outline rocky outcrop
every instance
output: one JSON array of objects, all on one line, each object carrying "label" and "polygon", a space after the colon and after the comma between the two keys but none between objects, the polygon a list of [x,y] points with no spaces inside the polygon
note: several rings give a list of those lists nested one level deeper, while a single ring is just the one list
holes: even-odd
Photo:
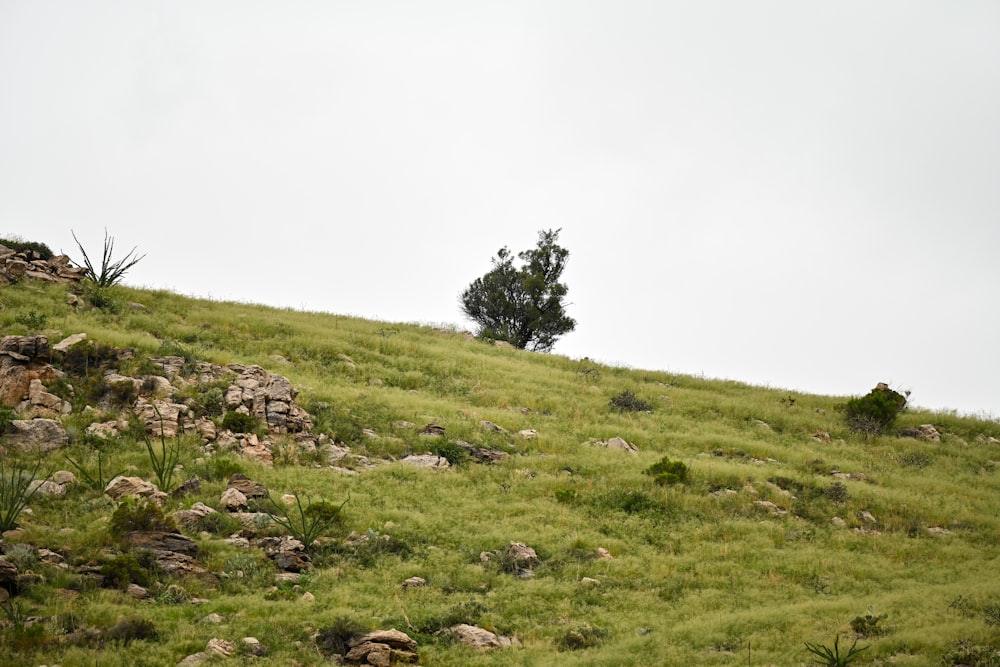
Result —
[{"label": "rocky outcrop", "polygon": [[19,282],[24,279],[32,279],[55,283],[71,283],[80,282],[83,278],[86,271],[82,268],[73,266],[71,259],[65,255],[58,255],[43,259],[41,255],[34,251],[18,252],[0,244],[0,286]]},{"label": "rocky outcrop", "polygon": [[41,335],[30,336],[5,336],[0,339],[0,404],[17,409],[23,401],[29,401],[33,381],[46,381],[58,377],[61,373],[48,364],[50,353],[48,337]]},{"label": "rocky outcrop", "polygon": [[935,442],[940,442],[941,438],[940,433],[933,424],[924,424],[917,427],[905,428],[900,431],[899,436],[906,438],[912,438],[924,441]]},{"label": "rocky outcrop", "polygon": [[269,373],[260,366],[245,366],[234,364],[226,367],[239,375],[236,380],[225,392],[225,402],[227,409],[252,415],[268,425],[269,429],[275,433],[297,433],[311,431],[312,423],[307,412],[293,403],[297,392],[288,379],[280,375]]},{"label": "rocky outcrop", "polygon": [[145,498],[158,504],[162,504],[167,498],[167,494],[159,490],[155,484],[146,481],[138,477],[128,477],[120,475],[112,479],[105,488],[104,493],[114,500],[118,501],[124,498]]},{"label": "rocky outcrop", "polygon": [[519,646],[520,642],[515,638],[505,637],[474,625],[464,624],[455,624],[448,629],[451,635],[459,644],[471,647],[480,651],[495,649],[509,648],[513,646]]}]

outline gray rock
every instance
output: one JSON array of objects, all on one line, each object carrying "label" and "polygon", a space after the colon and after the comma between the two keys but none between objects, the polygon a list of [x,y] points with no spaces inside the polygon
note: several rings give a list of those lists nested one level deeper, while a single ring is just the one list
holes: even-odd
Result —
[{"label": "gray rock", "polygon": [[38,451],[44,453],[65,447],[68,443],[68,436],[61,423],[52,419],[34,419],[30,420],[14,420],[10,422],[10,430],[4,437],[8,444],[23,451]]}]

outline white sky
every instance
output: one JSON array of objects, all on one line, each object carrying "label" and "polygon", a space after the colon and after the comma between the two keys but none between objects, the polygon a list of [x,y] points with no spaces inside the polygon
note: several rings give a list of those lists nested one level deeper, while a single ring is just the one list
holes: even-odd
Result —
[{"label": "white sky", "polygon": [[563,228],[559,241],[572,252],[565,277],[577,330],[561,339],[554,352],[628,366],[726,378],[827,394],[864,394],[880,380],[911,391],[916,404],[1000,417],[1000,267],[1000,2],[890,1],[519,1],[90,1],[0,1],[0,234],[17,234],[75,255],[71,229],[97,254],[107,227],[123,253],[134,245],[147,254],[126,282],[188,294],[401,321],[462,323],[457,294],[485,271],[498,248],[529,249],[542,228]]}]

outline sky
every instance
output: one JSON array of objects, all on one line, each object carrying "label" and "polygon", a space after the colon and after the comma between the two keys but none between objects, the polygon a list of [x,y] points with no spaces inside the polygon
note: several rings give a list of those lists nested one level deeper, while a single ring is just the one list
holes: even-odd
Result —
[{"label": "sky", "polygon": [[458,295],[505,245],[516,252],[533,247],[540,229],[557,229],[570,257],[563,277],[576,330],[559,339],[553,353],[635,368],[689,374],[827,395],[863,395],[879,381],[912,393],[913,404],[1000,419],[1000,2],[733,0],[322,1],[182,0],[0,0],[0,235],[20,235],[76,257],[72,229],[92,254],[99,253],[106,228],[122,253],[135,246],[147,256],[128,273],[125,283],[192,295],[405,322],[474,326],[460,313]]}]

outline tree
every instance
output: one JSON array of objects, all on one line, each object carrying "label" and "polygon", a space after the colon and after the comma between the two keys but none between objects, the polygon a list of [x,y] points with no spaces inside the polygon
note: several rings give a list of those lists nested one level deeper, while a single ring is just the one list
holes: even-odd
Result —
[{"label": "tree", "polygon": [[537,247],[517,254],[522,263],[519,267],[514,265],[515,257],[507,247],[501,249],[492,261],[493,269],[470,284],[460,295],[461,308],[464,314],[479,325],[479,336],[508,342],[518,348],[544,352],[551,350],[558,337],[575,329],[576,321],[565,314],[564,300],[568,291],[567,286],[559,281],[570,252],[557,244],[559,230],[539,231]]}]

